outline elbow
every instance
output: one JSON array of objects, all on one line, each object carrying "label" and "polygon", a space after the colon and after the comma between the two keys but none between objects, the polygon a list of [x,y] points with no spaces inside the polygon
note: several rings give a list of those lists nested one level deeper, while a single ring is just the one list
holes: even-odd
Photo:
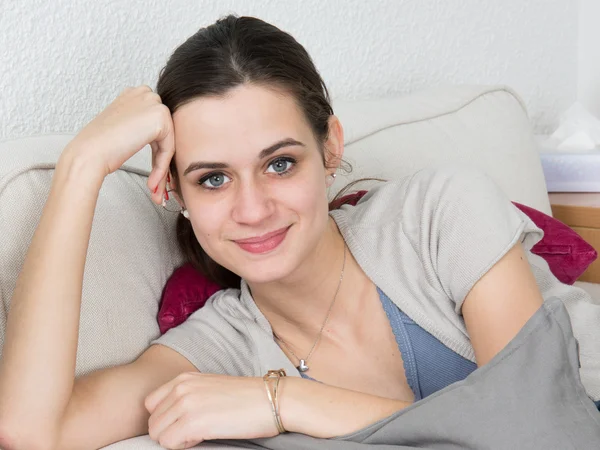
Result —
[{"label": "elbow", "polygon": [[27,430],[13,425],[13,423],[4,420],[0,420],[0,449],[5,450],[55,450],[55,439],[54,439],[32,426]]}]

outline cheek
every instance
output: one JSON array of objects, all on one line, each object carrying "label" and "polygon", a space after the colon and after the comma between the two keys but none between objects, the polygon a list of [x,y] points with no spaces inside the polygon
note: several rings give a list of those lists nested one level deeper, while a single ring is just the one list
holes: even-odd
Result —
[{"label": "cheek", "polygon": [[327,207],[327,194],[323,175],[320,178],[317,170],[308,176],[299,178],[289,183],[280,183],[275,190],[277,202],[281,205],[285,205],[285,208],[303,215],[310,215],[321,214]]},{"label": "cheek", "polygon": [[218,236],[218,232],[224,220],[224,211],[220,208],[210,205],[198,205],[191,218],[194,232],[198,241],[203,248],[210,247],[215,236]]},{"label": "cheek", "polygon": [[311,185],[311,186],[299,191],[295,200],[295,205],[297,210],[310,215],[321,215],[327,204],[326,194],[325,189],[319,189],[319,187],[315,185]]}]

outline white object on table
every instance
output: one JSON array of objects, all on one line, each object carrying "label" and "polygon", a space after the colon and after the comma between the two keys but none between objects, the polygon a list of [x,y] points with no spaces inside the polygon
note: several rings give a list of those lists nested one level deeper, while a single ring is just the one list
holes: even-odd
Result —
[{"label": "white object on table", "polygon": [[600,151],[595,149],[586,151],[580,151],[576,153],[571,151],[567,152],[552,148],[548,146],[549,141],[548,136],[542,135],[537,135],[536,139],[548,192],[600,192]]},{"label": "white object on table", "polygon": [[582,152],[593,150],[600,151],[600,120],[588,111],[581,103],[577,101],[564,112],[560,116],[558,128],[550,135],[546,141],[542,142],[543,146],[551,151],[554,150],[561,152]]}]

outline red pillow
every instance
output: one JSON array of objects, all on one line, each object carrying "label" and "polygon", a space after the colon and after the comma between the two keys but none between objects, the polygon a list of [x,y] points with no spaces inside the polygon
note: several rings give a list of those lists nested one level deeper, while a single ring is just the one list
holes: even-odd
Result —
[{"label": "red pillow", "polygon": [[208,299],[216,292],[223,288],[207,278],[193,267],[191,263],[187,263],[175,270],[167,282],[163,292],[161,303],[158,314],[158,323],[161,334],[163,334],[169,329],[177,326],[182,323],[194,312],[205,304]]},{"label": "red pillow", "polygon": [[[556,219],[532,208],[518,203],[512,203],[529,217],[536,225],[544,231],[544,238],[531,248],[532,253],[539,255],[546,260],[552,273],[564,284],[573,284],[587,268],[597,257],[597,253],[594,248],[569,227]],[[174,271],[173,275],[168,280],[164,290],[158,316],[159,329],[161,333],[184,322],[192,313],[204,305],[208,298],[222,288],[197,271],[191,264],[187,263]],[[342,197],[330,203],[330,210],[336,209],[345,204],[355,205],[368,191],[360,191]]]},{"label": "red pillow", "polygon": [[544,258],[548,264],[551,271],[562,283],[571,285],[584,273],[587,268],[597,257],[597,251],[570,227],[556,219],[528,206],[513,202],[513,204],[529,217],[536,225],[544,231],[544,237],[532,247],[531,252]]}]

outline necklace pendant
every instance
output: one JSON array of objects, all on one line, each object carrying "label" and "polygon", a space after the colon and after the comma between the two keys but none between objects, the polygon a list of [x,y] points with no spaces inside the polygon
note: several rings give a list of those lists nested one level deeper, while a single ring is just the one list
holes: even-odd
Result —
[{"label": "necklace pendant", "polygon": [[309,370],[309,368],[306,364],[306,362],[304,359],[300,359],[300,363],[298,367],[296,368],[301,372],[305,372]]}]

